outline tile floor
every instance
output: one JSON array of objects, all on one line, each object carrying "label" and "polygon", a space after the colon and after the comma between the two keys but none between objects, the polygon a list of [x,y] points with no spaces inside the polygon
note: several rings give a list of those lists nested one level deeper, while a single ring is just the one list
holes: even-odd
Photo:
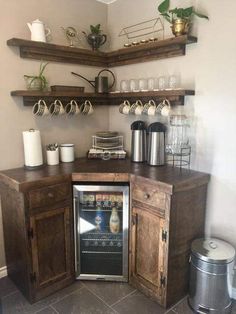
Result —
[{"label": "tile floor", "polygon": [[[26,300],[8,277],[0,278],[0,297],[1,301],[0,308],[0,314],[29,314],[33,313],[44,314],[113,314],[177,314],[190,314],[194,313],[188,307],[186,297],[176,305],[166,311],[156,303],[152,301],[129,285],[128,284],[114,283],[91,282],[85,281],[81,282],[77,281],[72,285],[32,305],[27,302]],[[234,304],[232,314],[236,314],[236,304]]]}]

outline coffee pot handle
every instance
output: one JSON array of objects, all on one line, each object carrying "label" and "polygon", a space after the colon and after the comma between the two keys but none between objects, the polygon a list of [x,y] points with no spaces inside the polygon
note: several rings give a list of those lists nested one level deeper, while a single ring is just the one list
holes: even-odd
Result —
[{"label": "coffee pot handle", "polygon": [[111,73],[111,74],[113,78],[113,82],[112,83],[108,88],[110,91],[111,89],[114,85],[116,81],[116,79],[114,73],[108,69],[105,69],[101,70],[98,74],[99,77],[101,73],[106,71],[107,72]]},{"label": "coffee pot handle", "polygon": [[107,35],[104,34],[102,35],[103,39],[100,45],[106,44],[105,43],[107,40]]}]

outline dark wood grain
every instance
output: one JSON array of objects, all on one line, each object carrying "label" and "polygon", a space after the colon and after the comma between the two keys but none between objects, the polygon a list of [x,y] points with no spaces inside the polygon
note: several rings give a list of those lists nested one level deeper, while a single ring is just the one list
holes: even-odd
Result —
[{"label": "dark wood grain", "polygon": [[[146,164],[133,163],[129,160],[89,160],[81,158],[72,163],[61,163],[57,166],[46,166],[40,170],[31,171],[21,168],[5,170],[0,172],[1,194],[7,265],[9,269],[9,275],[29,300],[34,302],[74,281],[74,268],[73,231],[71,182],[131,182],[131,206],[132,210],[130,220],[130,282],[139,289],[165,307],[179,300],[186,292],[188,280],[188,260],[191,241],[196,237],[203,235],[207,184],[209,180],[209,174],[183,169],[175,168],[171,166],[151,167]],[[35,273],[36,281],[30,281],[31,275]],[[166,239],[162,240],[162,231],[167,233]],[[53,242],[55,246],[50,251],[48,245]],[[64,243],[61,247],[61,254],[57,253],[59,249],[59,243]],[[165,284],[161,284],[162,275],[165,280]],[[54,253],[48,257],[49,251]],[[50,262],[53,267],[48,269]],[[58,255],[58,261],[53,258]],[[148,256],[148,262],[144,262]]]},{"label": "dark wood grain", "polygon": [[[206,200],[207,190],[207,185],[205,185],[191,189],[187,191],[175,193],[172,197],[170,216],[169,252],[168,267],[168,280],[167,293],[166,306],[173,304],[186,295],[188,291],[189,279],[189,261],[191,244],[194,239],[204,237],[205,217]],[[174,288],[178,286],[178,289]]]},{"label": "dark wood grain", "polygon": [[45,43],[15,38],[10,39],[6,42],[8,46],[17,46],[20,50],[20,55],[22,58],[26,58],[51,61],[96,66],[110,67],[131,64],[139,62],[144,62],[158,59],[174,57],[184,55],[186,45],[197,42],[197,37],[185,36],[174,37],[159,41],[128,48],[119,49],[119,50],[106,53],[105,52],[91,51],[91,50]]},{"label": "dark wood grain", "polygon": [[[148,166],[146,163],[141,164],[132,162],[128,159],[124,160],[110,160],[106,161],[102,160],[89,160],[86,158],[80,158],[71,163],[61,163],[56,166],[46,166],[39,170],[30,171],[23,168],[19,168],[6,170],[0,172],[0,181],[19,191],[23,191],[34,187],[38,187],[57,183],[58,180],[66,180],[71,181],[72,176],[74,181],[78,180],[79,174],[88,174],[81,180],[88,181],[93,181],[106,175],[108,175],[106,178],[107,181],[114,181],[114,177],[128,178],[128,174],[141,177],[148,182],[153,180],[160,190],[171,194],[178,191],[189,189],[205,184],[209,181],[210,176],[208,174],[186,169],[182,169],[168,165],[159,167]],[[126,177],[122,177],[124,173]]]},{"label": "dark wood grain", "polygon": [[[4,236],[7,268],[9,276],[15,283],[20,290],[30,302],[34,302],[62,288],[71,283],[75,280],[74,270],[73,229],[73,222],[71,188],[71,184],[67,177],[63,180],[64,176],[60,177],[56,176],[47,181],[47,178],[36,181],[36,185],[27,185],[27,189],[22,193],[9,187],[4,180],[0,183],[1,203],[3,219]],[[51,187],[46,185],[52,183]]]},{"label": "dark wood grain", "polygon": [[179,89],[177,90],[168,90],[158,91],[123,93],[111,93],[105,94],[85,93],[81,93],[74,91],[48,91],[40,92],[42,91],[19,90],[11,91],[11,96],[23,97],[23,104],[26,106],[33,106],[39,99],[43,99],[48,105],[57,99],[60,99],[64,105],[73,99],[80,102],[79,103],[83,102],[87,99],[91,101],[93,105],[119,105],[126,99],[132,103],[139,99],[144,103],[148,102],[151,99],[155,100],[158,103],[167,98],[171,103],[171,105],[184,105],[185,96],[194,95],[196,91],[190,90]]}]

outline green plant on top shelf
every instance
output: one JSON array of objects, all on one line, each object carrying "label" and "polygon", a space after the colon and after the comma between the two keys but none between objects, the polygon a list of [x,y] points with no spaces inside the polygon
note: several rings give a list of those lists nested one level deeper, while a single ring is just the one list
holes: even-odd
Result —
[{"label": "green plant on top shelf", "polygon": [[48,82],[46,78],[43,74],[45,69],[48,64],[48,62],[41,62],[40,66],[39,73],[38,75],[24,75],[24,78],[26,82],[27,89],[32,90],[38,90],[42,91],[47,89],[48,85]]},{"label": "green plant on top shelf", "polygon": [[99,24],[95,25],[94,27],[94,25],[90,25],[90,30],[92,34],[97,34],[97,35],[101,34],[102,30],[100,29],[101,25]]},{"label": "green plant on top shelf", "polygon": [[192,6],[185,8],[179,8],[169,9],[170,5],[170,0],[164,0],[158,7],[159,12],[168,22],[172,24],[171,28],[174,35],[176,36],[180,36],[188,33],[191,21],[192,21],[193,16],[196,16],[200,18],[209,19],[208,16],[205,15],[201,13],[195,11],[193,6]]}]

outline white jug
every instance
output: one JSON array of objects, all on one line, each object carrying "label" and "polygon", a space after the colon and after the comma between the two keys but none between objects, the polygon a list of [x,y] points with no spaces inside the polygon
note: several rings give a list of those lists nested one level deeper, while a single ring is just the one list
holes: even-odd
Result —
[{"label": "white jug", "polygon": [[32,24],[28,23],[27,24],[31,32],[31,40],[35,41],[46,42],[46,38],[51,32],[49,28],[45,28],[43,22],[37,19],[31,23]]}]

